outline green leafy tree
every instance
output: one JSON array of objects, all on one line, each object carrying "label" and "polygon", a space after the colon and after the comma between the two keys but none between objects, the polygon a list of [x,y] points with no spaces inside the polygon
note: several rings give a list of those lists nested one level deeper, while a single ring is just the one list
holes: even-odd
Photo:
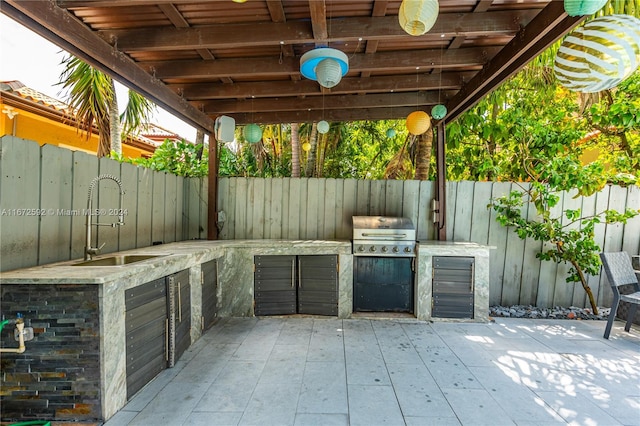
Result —
[{"label": "green leafy tree", "polygon": [[[586,274],[598,275],[601,263],[598,254],[601,250],[594,240],[594,225],[604,222],[608,224],[623,223],[640,213],[640,209],[636,210],[628,209],[622,213],[612,210],[607,210],[583,217],[580,210],[565,210],[558,215],[553,215],[553,209],[561,198],[559,194],[564,191],[577,191],[578,195],[588,196],[601,189],[606,182],[601,164],[595,162],[585,167],[573,156],[567,155],[548,159],[541,159],[530,167],[532,184],[519,191],[513,191],[508,195],[493,200],[489,206],[497,212],[497,220],[502,226],[512,227],[520,239],[530,238],[546,243],[545,248],[536,256],[542,260],[567,263],[571,265],[566,281],[570,283],[580,282],[587,295],[593,312],[597,315],[598,311],[594,296],[587,282]],[[537,215],[533,218],[525,217],[528,203],[534,204]]]},{"label": "green leafy tree", "polygon": [[204,146],[200,144],[193,144],[184,140],[177,142],[165,140],[165,142],[157,148],[152,156],[148,158],[125,159],[121,156],[116,158],[121,161],[126,161],[158,171],[168,172],[179,176],[192,177],[202,177],[208,175],[208,149]]},{"label": "green leafy tree", "polygon": [[125,133],[130,133],[144,123],[148,122],[155,105],[134,91],[129,91],[129,97],[127,105],[123,114],[119,116],[118,106],[115,85],[113,79],[75,56],[69,55],[64,58],[62,62],[64,68],[58,84],[67,92],[67,102],[75,111],[75,116],[79,129],[85,132],[88,138],[94,126],[96,127],[99,135],[98,157],[108,156],[112,151],[118,156],[122,155],[121,132],[121,123],[124,123]]}]

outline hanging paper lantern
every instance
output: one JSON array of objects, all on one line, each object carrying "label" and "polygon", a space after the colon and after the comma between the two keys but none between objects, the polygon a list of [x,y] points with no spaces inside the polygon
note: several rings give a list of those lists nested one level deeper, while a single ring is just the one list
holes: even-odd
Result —
[{"label": "hanging paper lantern", "polygon": [[324,134],[328,132],[330,127],[329,123],[327,121],[323,120],[317,123],[317,129],[320,134]]},{"label": "hanging paper lantern", "polygon": [[407,116],[406,122],[406,126],[409,132],[414,135],[419,135],[425,133],[429,129],[430,125],[430,118],[426,112],[422,111],[414,111]]},{"label": "hanging paper lantern", "polygon": [[437,20],[439,9],[439,5],[437,0],[403,0],[399,10],[398,17],[400,25],[404,31],[413,36],[418,36],[423,34],[430,30]]},{"label": "hanging paper lantern", "polygon": [[389,129],[386,131],[386,135],[388,138],[392,138],[395,137],[396,133],[396,130],[394,129]]},{"label": "hanging paper lantern", "polygon": [[326,88],[331,88],[338,84],[343,76],[348,72],[349,66],[349,60],[346,54],[336,49],[325,47],[320,47],[309,51],[302,55],[300,59],[300,71],[303,77],[317,81],[322,86]]},{"label": "hanging paper lantern", "polygon": [[249,124],[244,126],[243,133],[245,139],[250,143],[255,143],[259,142],[262,138],[262,129],[256,124]]},{"label": "hanging paper lantern", "polygon": [[302,149],[306,152],[308,152],[310,149],[311,148],[311,144],[308,142],[306,142],[302,144]]},{"label": "hanging paper lantern", "polygon": [[564,8],[569,16],[580,16],[591,15],[595,13],[603,7],[607,2],[607,0],[564,0]]},{"label": "hanging paper lantern", "polygon": [[447,112],[447,108],[443,105],[442,104],[438,104],[432,108],[431,113],[432,117],[437,120],[441,120],[442,119],[446,116]]},{"label": "hanging paper lantern", "polygon": [[566,37],[557,54],[554,65],[554,72],[559,82],[568,89],[581,92],[592,93],[612,88],[628,77],[637,69],[640,62],[640,19],[627,15],[610,15],[597,18],[587,23],[581,28],[575,30]]}]

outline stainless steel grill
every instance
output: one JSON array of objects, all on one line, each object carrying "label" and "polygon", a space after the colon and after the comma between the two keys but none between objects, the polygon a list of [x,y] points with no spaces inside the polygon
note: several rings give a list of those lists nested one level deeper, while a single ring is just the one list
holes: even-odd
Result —
[{"label": "stainless steel grill", "polygon": [[368,256],[411,257],[415,257],[416,239],[416,231],[411,219],[402,217],[366,216],[353,216],[353,254],[356,256]]}]

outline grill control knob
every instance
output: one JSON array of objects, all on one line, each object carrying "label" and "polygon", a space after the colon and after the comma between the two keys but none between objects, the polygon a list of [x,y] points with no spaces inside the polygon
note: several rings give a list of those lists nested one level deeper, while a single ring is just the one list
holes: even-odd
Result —
[{"label": "grill control knob", "polygon": [[377,249],[376,246],[371,246],[369,250],[372,252],[376,252]]},{"label": "grill control knob", "polygon": [[386,253],[388,250],[389,249],[385,246],[384,245],[381,249],[382,252]]},{"label": "grill control knob", "polygon": [[411,247],[405,247],[404,250],[404,252],[409,253],[412,251]]},{"label": "grill control knob", "polygon": [[360,252],[364,252],[365,249],[364,246],[360,245],[361,246],[358,246],[357,250]]},{"label": "grill control knob", "polygon": [[396,246],[394,246],[392,250],[394,253],[398,253],[399,252],[399,248]]}]

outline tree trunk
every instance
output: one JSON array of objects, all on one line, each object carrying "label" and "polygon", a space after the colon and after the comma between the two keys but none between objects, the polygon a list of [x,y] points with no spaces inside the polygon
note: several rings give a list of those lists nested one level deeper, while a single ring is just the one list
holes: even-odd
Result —
[{"label": "tree trunk", "polygon": [[121,129],[117,98],[113,79],[110,80],[112,95],[109,104],[109,116],[110,142],[110,149],[118,155],[122,155],[122,150]]},{"label": "tree trunk", "polygon": [[431,127],[428,131],[422,134],[417,137],[416,156],[416,164],[415,179],[420,180],[428,180],[429,176],[430,163],[432,151],[433,137],[433,130]]},{"label": "tree trunk", "polygon": [[196,138],[195,143],[197,147],[198,145],[198,149],[196,157],[199,162],[202,158],[204,146],[204,133],[203,131],[198,129],[196,134]]},{"label": "tree trunk", "polygon": [[295,178],[299,178],[301,170],[300,161],[300,151],[299,128],[299,123],[291,123],[291,137],[292,157],[291,176]]},{"label": "tree trunk", "polygon": [[313,121],[311,132],[309,139],[309,142],[311,146],[308,155],[305,173],[305,177],[314,177],[314,173],[316,168],[317,138],[318,133],[317,130],[317,123]]}]

